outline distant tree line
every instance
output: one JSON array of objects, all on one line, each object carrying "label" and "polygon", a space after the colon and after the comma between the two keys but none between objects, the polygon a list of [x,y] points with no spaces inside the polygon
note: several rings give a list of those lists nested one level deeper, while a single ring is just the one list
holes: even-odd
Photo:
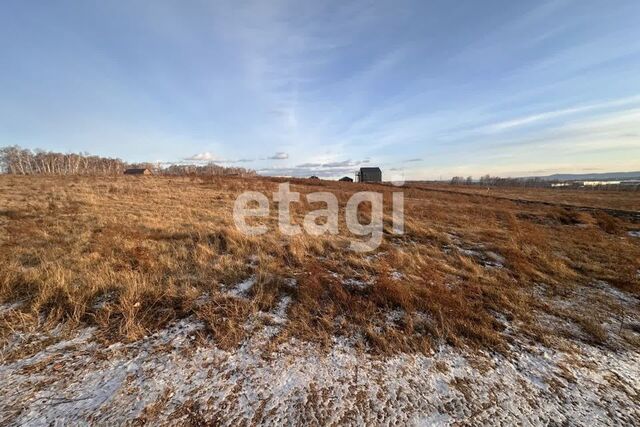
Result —
[{"label": "distant tree line", "polygon": [[545,180],[537,177],[525,178],[504,178],[496,176],[487,175],[481,176],[478,180],[474,180],[471,176],[466,177],[458,176],[453,177],[450,182],[453,185],[476,185],[488,187],[497,187],[501,186],[506,187],[551,187],[554,181]]},{"label": "distant tree line", "polygon": [[585,187],[582,180],[564,182],[562,181],[543,179],[538,177],[520,178],[504,178],[495,176],[485,175],[475,181],[471,176],[465,177],[459,176],[455,176],[450,180],[450,184],[455,185],[476,185],[486,187],[529,187],[548,188],[552,187],[565,188],[583,188],[604,190],[607,189],[621,190],[640,191],[640,184],[631,181],[627,182],[622,181],[621,184],[607,184]]},{"label": "distant tree line", "polygon": [[257,174],[254,170],[238,167],[224,167],[211,162],[204,165],[194,165],[174,164],[159,170],[159,173],[166,175],[177,175],[181,176],[188,175],[228,176],[236,175],[241,176],[251,176]]},{"label": "distant tree line", "polygon": [[118,158],[110,158],[97,156],[86,153],[58,153],[38,149],[34,150],[25,149],[16,145],[0,148],[0,172],[19,175],[122,175],[127,168],[147,168],[155,174],[168,175],[254,175],[255,171],[243,168],[221,166],[211,163],[204,165],[171,165],[167,167],[162,167],[158,164],[148,163],[128,163]]},{"label": "distant tree line", "polygon": [[471,185],[475,182],[473,182],[473,179],[470,175],[466,178],[461,176],[455,176],[451,179],[450,183],[453,185]]}]

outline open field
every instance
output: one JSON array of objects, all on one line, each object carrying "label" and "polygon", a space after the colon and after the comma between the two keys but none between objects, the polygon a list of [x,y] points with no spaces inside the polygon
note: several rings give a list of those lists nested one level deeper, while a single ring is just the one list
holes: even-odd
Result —
[{"label": "open field", "polygon": [[[570,420],[631,422],[640,420],[640,217],[616,216],[599,209],[588,210],[486,197],[466,188],[369,185],[292,179],[292,190],[301,192],[330,191],[338,197],[342,210],[351,193],[368,190],[385,193],[385,238],[377,251],[358,255],[347,248],[351,238],[340,215],[340,235],[287,237],[277,232],[275,204],[267,221],[272,231],[262,236],[245,236],[236,230],[231,214],[235,196],[246,190],[274,193],[280,180],[260,178],[67,177],[0,177],[0,338],[2,342],[0,385],[5,394],[0,405],[1,423],[47,423],[56,417],[76,421],[224,423],[423,423]],[[491,190],[489,194],[519,199],[630,211],[640,210],[639,194],[595,191]],[[390,200],[392,191],[405,192],[405,235],[391,235]],[[304,202],[292,205],[294,220],[300,223],[305,213],[321,207]]]},{"label": "open field", "polygon": [[571,188],[542,188],[510,187],[493,187],[489,188],[477,185],[426,184],[416,183],[410,186],[426,189],[452,191],[460,193],[473,194],[484,196],[536,202],[540,202],[579,207],[590,207],[615,210],[640,212],[640,192],[625,190],[605,190],[594,188],[575,189]]}]

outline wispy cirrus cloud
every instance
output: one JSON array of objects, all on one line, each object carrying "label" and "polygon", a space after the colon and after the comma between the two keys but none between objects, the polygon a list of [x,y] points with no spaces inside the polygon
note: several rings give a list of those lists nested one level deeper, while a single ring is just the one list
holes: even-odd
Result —
[{"label": "wispy cirrus cloud", "polygon": [[[401,168],[412,178],[531,170],[530,164],[569,167],[640,167],[636,138],[639,132],[630,119],[608,126],[601,119],[614,123],[640,102],[630,96],[640,90],[640,28],[637,24],[640,1],[620,0],[615,6],[575,0],[542,0],[538,2],[510,2],[507,8],[495,1],[461,8],[447,2],[408,1],[405,6],[367,0],[329,0],[313,3],[290,0],[237,2],[221,0],[214,3],[199,1],[187,8],[172,2],[134,2],[129,9],[140,19],[130,20],[102,2],[78,9],[71,4],[30,6],[28,2],[12,2],[0,20],[0,40],[15,40],[2,50],[7,64],[0,76],[0,128],[4,140],[59,151],[87,151],[141,161],[150,157],[195,162],[242,163],[266,173],[330,176],[355,170],[360,163],[344,159],[376,158],[374,166]],[[37,63],[57,73],[24,72]],[[109,49],[94,49],[104,45],[104,34],[109,34]],[[54,19],[60,24],[53,27],[39,24]]]},{"label": "wispy cirrus cloud", "polygon": [[322,163],[303,163],[298,165],[294,166],[297,168],[314,168],[321,167],[322,165]]},{"label": "wispy cirrus cloud", "polygon": [[580,113],[591,112],[599,110],[605,110],[617,107],[636,105],[640,105],[640,95],[635,96],[584,105],[580,105],[568,108],[542,112],[491,124],[483,128],[489,132],[498,132],[508,130],[541,122],[569,116],[576,115]]},{"label": "wispy cirrus cloud", "polygon": [[354,161],[350,160],[339,161],[320,163],[303,163],[295,166],[298,168],[331,168],[352,167],[368,163],[371,161],[368,159],[358,161]]},{"label": "wispy cirrus cloud", "polygon": [[326,163],[322,164],[322,167],[329,168],[350,167],[357,166],[363,164],[369,163],[371,161],[367,159],[358,161],[353,161],[349,159],[349,160],[333,162]]}]

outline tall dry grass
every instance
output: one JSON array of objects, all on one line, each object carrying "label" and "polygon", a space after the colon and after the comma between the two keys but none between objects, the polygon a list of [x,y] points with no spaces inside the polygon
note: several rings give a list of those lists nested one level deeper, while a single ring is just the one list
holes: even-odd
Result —
[{"label": "tall dry grass", "polygon": [[[524,326],[533,338],[546,341],[558,331],[540,327],[536,313],[548,313],[572,321],[596,343],[607,341],[598,325],[588,321],[589,306],[560,312],[548,304],[547,298],[565,298],[599,280],[639,297],[640,245],[624,231],[638,226],[599,212],[592,213],[544,205],[522,205],[506,200],[488,201],[482,197],[405,188],[405,235],[397,236],[386,233],[382,246],[373,254],[351,253],[342,211],[339,236],[283,236],[276,231],[276,209],[266,221],[273,231],[258,237],[247,237],[236,231],[231,214],[235,196],[246,190],[274,193],[281,179],[125,177],[0,177],[0,187],[0,302],[20,304],[0,313],[0,338],[7,340],[16,331],[50,329],[61,325],[69,330],[88,325],[96,326],[100,340],[138,340],[175,320],[192,316],[205,322],[207,332],[224,348],[234,348],[251,332],[243,326],[256,313],[272,310],[285,295],[293,299],[287,313],[289,321],[274,341],[274,345],[292,337],[327,344],[335,337],[343,337],[366,350],[386,353],[400,351],[427,352],[439,342],[504,350],[510,341],[501,317]],[[390,193],[399,189],[388,186],[301,180],[291,180],[293,192],[331,191],[339,198],[341,210],[352,193],[365,189],[385,192],[385,230],[390,230]],[[257,281],[245,298],[230,297],[227,289],[252,276]],[[308,210],[318,208],[303,202],[291,209],[298,224]],[[497,254],[503,266],[487,264],[486,254]]]}]

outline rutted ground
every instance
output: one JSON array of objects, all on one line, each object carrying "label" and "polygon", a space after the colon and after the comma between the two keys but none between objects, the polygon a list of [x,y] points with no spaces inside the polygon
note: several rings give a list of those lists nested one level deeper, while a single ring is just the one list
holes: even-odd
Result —
[{"label": "rutted ground", "polygon": [[[92,340],[94,330],[89,328],[45,348],[32,356],[0,366],[0,387],[3,395],[0,405],[0,424],[47,425],[54,421],[69,423],[120,423],[132,420],[160,424],[213,422],[225,425],[252,424],[412,424],[433,425],[454,423],[503,424],[523,423],[632,424],[640,422],[640,353],[629,347],[608,348],[592,346],[569,338],[551,347],[524,340],[517,326],[504,321],[513,339],[506,354],[456,349],[443,344],[431,355],[398,355],[390,357],[378,357],[355,350],[347,339],[335,339],[330,349],[292,339],[271,353],[265,347],[286,323],[290,298],[285,295],[271,312],[258,312],[245,325],[250,337],[238,348],[227,352],[219,349],[201,333],[204,326],[194,319],[184,319],[162,331],[131,344],[117,343],[105,348]],[[636,298],[599,282],[578,304],[593,297],[616,299],[628,309],[629,332],[639,336]],[[50,336],[15,336],[7,351]],[[242,283],[228,292],[238,298],[251,287],[250,282]],[[570,322],[551,318],[557,327],[576,328]],[[609,331],[614,344],[615,331]],[[397,317],[389,313],[390,322]]]}]

